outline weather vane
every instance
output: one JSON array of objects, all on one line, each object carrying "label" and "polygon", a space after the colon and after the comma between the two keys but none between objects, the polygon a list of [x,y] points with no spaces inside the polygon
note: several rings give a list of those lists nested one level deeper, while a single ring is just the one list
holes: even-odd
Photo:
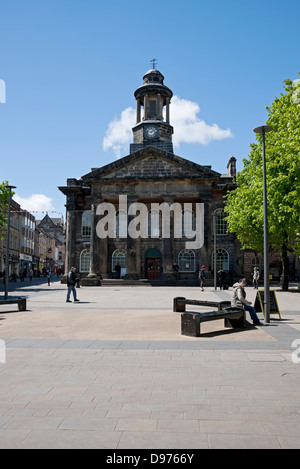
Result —
[{"label": "weather vane", "polygon": [[152,63],[152,68],[155,69],[156,69],[156,67],[157,59],[153,58],[154,59],[150,60],[151,65]]}]

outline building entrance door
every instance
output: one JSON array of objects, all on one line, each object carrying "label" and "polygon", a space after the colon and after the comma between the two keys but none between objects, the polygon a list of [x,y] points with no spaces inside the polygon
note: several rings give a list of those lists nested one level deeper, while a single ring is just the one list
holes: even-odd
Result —
[{"label": "building entrance door", "polygon": [[155,279],[160,278],[161,270],[161,259],[158,257],[150,257],[146,259],[146,277],[149,279]]}]

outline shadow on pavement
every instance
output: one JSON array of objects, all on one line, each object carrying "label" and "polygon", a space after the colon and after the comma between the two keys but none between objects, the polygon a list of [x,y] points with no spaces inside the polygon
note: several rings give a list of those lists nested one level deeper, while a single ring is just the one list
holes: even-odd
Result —
[{"label": "shadow on pavement", "polygon": [[[32,282],[30,282],[29,278],[25,278],[24,282],[19,281],[15,282],[10,281],[8,284],[8,294],[11,294],[13,292],[19,292],[20,296],[24,292],[31,292],[56,291],[65,289],[60,282],[60,278],[56,278],[51,279],[50,285],[49,287],[47,278],[42,277],[40,278],[33,278]],[[2,283],[0,283],[0,296],[5,294],[5,285]],[[53,288],[53,286],[60,286],[60,288]]]}]

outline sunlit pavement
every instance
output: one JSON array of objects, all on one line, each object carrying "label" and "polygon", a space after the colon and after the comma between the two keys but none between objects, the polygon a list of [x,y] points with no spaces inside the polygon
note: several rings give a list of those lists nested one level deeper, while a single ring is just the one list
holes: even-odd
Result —
[{"label": "sunlit pavement", "polygon": [[[202,292],[194,287],[83,287],[76,290],[80,303],[66,303],[66,286],[53,278],[49,287],[46,279],[33,279],[32,284],[26,279],[23,285],[9,283],[10,294],[27,297],[27,311],[18,312],[15,305],[0,306],[0,337],[1,341],[0,366],[0,448],[59,448],[158,449],[243,448],[300,448],[300,401],[299,396],[300,374],[300,349],[300,313],[298,292],[282,292],[275,289],[282,320],[277,315],[271,316],[271,323],[261,327],[250,326],[245,330],[225,329],[222,320],[202,324],[200,337],[181,336],[181,314],[173,312],[173,297],[180,296],[197,299],[216,300],[230,299],[231,291],[216,291],[211,287]],[[254,302],[256,291],[247,287],[247,298]]]}]

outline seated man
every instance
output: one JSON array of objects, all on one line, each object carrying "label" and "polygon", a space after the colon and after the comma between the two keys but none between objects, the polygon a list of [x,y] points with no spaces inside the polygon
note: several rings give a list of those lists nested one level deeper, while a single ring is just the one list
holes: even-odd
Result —
[{"label": "seated man", "polygon": [[242,307],[247,311],[249,312],[254,325],[263,325],[259,320],[257,316],[256,311],[254,307],[250,306],[252,304],[250,301],[246,300],[246,296],[245,287],[247,284],[247,282],[245,278],[243,278],[233,285],[233,294],[231,302],[231,306],[236,307]]}]

